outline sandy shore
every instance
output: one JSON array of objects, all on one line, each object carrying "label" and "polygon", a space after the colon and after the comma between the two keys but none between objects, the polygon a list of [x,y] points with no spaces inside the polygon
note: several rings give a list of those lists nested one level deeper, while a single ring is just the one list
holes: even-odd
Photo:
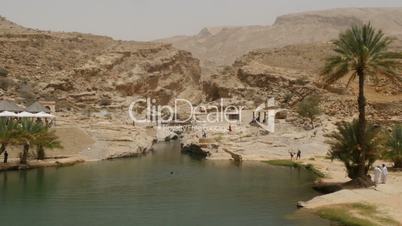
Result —
[{"label": "sandy shore", "polygon": [[17,159],[10,159],[10,162],[6,164],[2,163],[0,163],[0,172],[3,171],[21,170],[30,169],[40,168],[53,167],[57,167],[70,166],[81,163],[85,162],[85,160],[75,157],[69,157],[67,158],[56,159],[38,160],[33,160],[29,161],[27,165],[23,165],[19,164],[19,160]]},{"label": "sandy shore", "polygon": [[[353,203],[365,203],[376,207],[379,212],[385,216],[388,216],[398,221],[402,226],[402,172],[390,172],[388,176],[386,184],[380,184],[374,187],[363,189],[344,189],[337,192],[316,197],[315,198],[304,203],[305,208],[313,210],[333,205]],[[323,169],[323,171],[329,177],[322,180],[325,182],[344,182],[348,180],[345,177],[343,166],[336,163],[335,166],[324,161],[318,161],[317,163],[309,162],[319,168],[325,165],[333,170],[327,170]]]}]

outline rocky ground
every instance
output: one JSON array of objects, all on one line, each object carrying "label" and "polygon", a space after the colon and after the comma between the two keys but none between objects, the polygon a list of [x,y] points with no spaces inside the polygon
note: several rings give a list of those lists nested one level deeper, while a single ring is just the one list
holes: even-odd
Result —
[{"label": "rocky ground", "polygon": [[[325,134],[334,129],[334,125],[330,122],[324,122],[322,126],[307,131],[304,129],[296,126],[292,123],[285,120],[277,120],[274,133],[270,133],[259,127],[248,125],[248,122],[240,125],[231,124],[232,130],[230,133],[228,130],[229,124],[220,125],[221,130],[210,130],[208,125],[204,125],[199,129],[192,132],[187,132],[183,140],[185,145],[192,144],[199,144],[202,137],[202,129],[207,130],[207,137],[209,141],[205,145],[204,150],[210,153],[207,159],[233,159],[233,154],[241,156],[241,160],[262,160],[285,159],[290,159],[290,152],[302,151],[303,159],[313,158],[317,156],[325,156],[329,147],[325,142]],[[216,124],[210,126],[216,127]]]}]

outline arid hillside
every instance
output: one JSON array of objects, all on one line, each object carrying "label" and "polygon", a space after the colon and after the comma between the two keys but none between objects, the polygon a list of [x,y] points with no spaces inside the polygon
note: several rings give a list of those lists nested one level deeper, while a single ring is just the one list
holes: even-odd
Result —
[{"label": "arid hillside", "polygon": [[347,9],[340,9],[292,14],[278,17],[275,23],[271,26],[255,26],[233,27],[205,28],[198,34],[193,36],[179,36],[158,41],[172,43],[175,47],[192,52],[195,57],[199,58],[206,69],[213,69],[221,65],[230,65],[239,57],[254,49],[269,48],[279,48],[289,45],[315,43],[325,43],[337,37],[339,33],[354,24],[361,24],[370,21],[374,26],[382,29],[389,35],[402,39],[402,8],[349,8]]},{"label": "arid hillside", "polygon": [[161,104],[167,103],[175,96],[187,98],[195,102],[200,101],[200,90],[199,86],[200,72],[199,61],[192,57],[191,53],[173,48],[170,44],[164,44],[128,41],[117,41],[107,37],[76,33],[62,33],[38,31],[19,26],[1,17],[0,25],[0,67],[8,71],[8,75],[0,78],[0,93],[2,97],[11,97],[26,103],[36,99],[57,99],[58,109],[72,109],[95,108],[106,106],[113,108],[121,108],[128,106],[128,97],[143,96],[157,98]]},{"label": "arid hillside", "polygon": [[[357,81],[351,83],[349,87],[346,86],[348,77],[325,89],[322,86],[320,72],[325,62],[325,58],[332,54],[332,44],[328,43],[321,44],[307,44],[291,45],[280,48],[254,50],[237,59],[233,65],[220,68],[217,73],[203,76],[202,85],[207,100],[215,101],[221,98],[228,98],[234,100],[243,105],[257,106],[265,101],[269,97],[273,97],[285,108],[294,110],[298,103],[308,96],[317,94],[322,98],[321,107],[324,112],[335,119],[344,119],[356,116],[357,110],[356,105],[358,89]],[[402,112],[402,84],[388,79],[379,75],[379,81],[369,80],[366,90],[366,94],[368,101],[368,114],[371,119],[383,121],[398,121],[402,120],[400,112]],[[397,42],[391,47],[395,51],[402,52],[402,45]]]},{"label": "arid hillside", "polygon": [[[209,60],[220,62],[216,57],[226,59],[225,51],[254,48],[244,54],[236,53],[233,57],[233,63],[225,67],[217,67],[216,72],[201,74],[200,61],[184,50],[179,50],[168,44],[147,42],[117,41],[107,37],[87,34],[47,32],[24,28],[2,18],[0,22],[0,67],[9,72],[7,76],[0,77],[0,93],[2,97],[14,98],[21,102],[31,102],[36,99],[57,100],[58,110],[91,110],[98,111],[104,108],[125,110],[134,97],[143,96],[156,98],[160,104],[170,103],[176,97],[189,99],[195,104],[205,101],[214,101],[220,98],[229,98],[247,106],[254,107],[265,101],[267,97],[274,96],[285,108],[293,108],[308,95],[319,93],[326,99],[323,107],[327,114],[342,117],[353,116],[356,111],[355,106],[356,84],[346,89],[342,82],[333,86],[328,90],[321,89],[319,85],[319,72],[326,57],[330,55],[332,46],[329,42],[318,42],[336,36],[338,32],[357,21],[372,20],[375,25],[383,27],[387,34],[398,36],[400,31],[399,15],[392,14],[400,9],[350,9],[298,14],[280,17],[270,30],[281,31],[282,39],[270,39],[262,36],[261,42],[247,41],[249,46],[242,46],[244,40],[239,42],[236,35],[226,39],[215,39],[236,30],[246,37],[253,38],[247,29],[260,29],[260,27],[204,29],[199,36],[203,36],[205,43],[213,42],[222,46],[219,51],[210,56]],[[397,116],[402,109],[401,98],[402,89],[400,85],[381,79],[378,84],[371,83],[367,90],[370,108],[377,108],[382,118]],[[392,50],[402,51],[402,40],[395,40]],[[313,33],[317,35],[317,41],[306,38]],[[216,50],[213,46],[204,48],[212,53]],[[387,24],[381,18],[395,18]],[[347,17],[352,13],[362,19]],[[285,45],[297,41],[307,43]],[[274,33],[263,33],[269,37]],[[184,39],[179,37],[175,40]]]}]

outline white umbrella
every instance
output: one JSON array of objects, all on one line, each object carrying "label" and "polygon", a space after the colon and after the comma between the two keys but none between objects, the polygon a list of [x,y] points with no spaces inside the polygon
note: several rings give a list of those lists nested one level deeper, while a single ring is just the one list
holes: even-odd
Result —
[{"label": "white umbrella", "polygon": [[34,117],[41,118],[55,118],[55,117],[54,115],[43,112],[39,112],[39,113],[34,114]]},{"label": "white umbrella", "polygon": [[33,118],[36,116],[34,114],[27,112],[20,112],[22,113],[18,113],[17,116],[17,117],[24,118]]},{"label": "white umbrella", "polygon": [[17,117],[17,114],[13,112],[5,111],[1,112],[0,113],[0,117]]}]

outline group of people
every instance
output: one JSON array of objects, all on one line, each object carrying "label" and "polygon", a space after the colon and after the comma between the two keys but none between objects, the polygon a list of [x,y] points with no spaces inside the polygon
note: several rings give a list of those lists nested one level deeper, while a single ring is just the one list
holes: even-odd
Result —
[{"label": "group of people", "polygon": [[297,152],[289,151],[289,155],[290,153],[291,160],[293,160],[295,155],[296,155],[296,160],[300,160],[301,158],[301,151],[300,148]]},{"label": "group of people", "polygon": [[382,166],[376,166],[374,169],[374,183],[377,184],[382,183],[380,184],[385,184],[387,179],[388,171],[387,166],[386,168],[385,164],[382,164]]}]

